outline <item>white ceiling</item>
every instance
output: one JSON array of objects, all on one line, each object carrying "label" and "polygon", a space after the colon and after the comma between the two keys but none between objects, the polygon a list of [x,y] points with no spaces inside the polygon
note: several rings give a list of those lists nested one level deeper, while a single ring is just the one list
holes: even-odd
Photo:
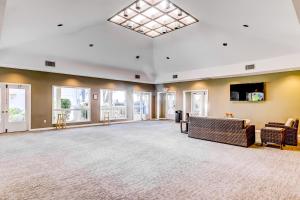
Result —
[{"label": "white ceiling", "polygon": [[[130,4],[133,0],[16,0],[6,0],[4,19],[1,15],[1,5],[5,5],[5,0],[0,0],[0,66],[1,64],[1,55],[16,54],[23,54],[45,59],[51,58],[76,62],[99,67],[99,71],[104,68],[127,70],[133,73],[143,72],[148,78],[146,82],[155,82],[155,77],[162,74],[183,72],[223,66],[224,68],[232,64],[249,62],[300,53],[300,27],[293,1],[298,2],[298,0],[228,0],[224,1],[216,0],[174,0],[172,1],[199,19],[199,23],[190,26],[154,39],[142,35],[108,22],[107,19],[123,8]],[[12,55],[9,64],[14,66],[14,59]],[[138,61],[134,58],[138,55],[142,58]],[[222,46],[223,42],[229,43],[227,47]],[[248,24],[250,28],[245,28],[242,24]],[[93,48],[88,47],[90,43],[95,44]],[[43,70],[43,63],[41,62],[39,67]],[[62,27],[56,27],[61,23],[65,25]],[[1,30],[1,18],[3,19],[3,25]],[[172,58],[167,61],[166,56]]]}]

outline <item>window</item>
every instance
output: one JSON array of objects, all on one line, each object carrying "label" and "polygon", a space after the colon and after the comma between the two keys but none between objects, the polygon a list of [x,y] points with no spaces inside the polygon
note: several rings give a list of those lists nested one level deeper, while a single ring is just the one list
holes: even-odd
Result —
[{"label": "window", "polygon": [[81,122],[85,122],[90,121],[91,109],[90,105],[91,105],[90,95],[91,93],[89,88],[80,88],[62,87],[58,87],[54,86],[53,89],[53,99],[52,104],[53,102],[52,121],[54,123],[58,122],[57,121],[58,114],[65,114],[66,116],[66,120],[68,123]]},{"label": "window", "polygon": [[118,120],[127,119],[127,111],[126,96],[126,92],[124,91],[115,91],[111,90],[101,89],[100,92],[100,120],[103,121],[105,116],[109,115],[109,119],[112,120]]}]

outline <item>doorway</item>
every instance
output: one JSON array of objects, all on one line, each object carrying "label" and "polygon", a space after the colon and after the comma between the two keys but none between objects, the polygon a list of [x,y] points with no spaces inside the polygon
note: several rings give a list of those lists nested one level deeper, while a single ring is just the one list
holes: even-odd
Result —
[{"label": "doorway", "polygon": [[28,85],[8,84],[4,84],[0,83],[0,133],[8,132],[12,132],[27,131],[30,129],[30,115],[31,117],[30,108],[30,86]]},{"label": "doorway", "polygon": [[186,113],[190,113],[190,116],[201,117],[207,117],[208,115],[208,90],[199,90],[195,91],[184,91],[183,94],[183,102],[184,106],[183,107],[183,112],[185,118],[186,114]]},{"label": "doorway", "polygon": [[146,120],[150,120],[151,118],[151,92],[134,92],[133,97],[133,120],[137,121]]},{"label": "doorway", "polygon": [[158,92],[157,97],[157,119],[169,119],[174,120],[175,118],[176,99],[176,92]]}]

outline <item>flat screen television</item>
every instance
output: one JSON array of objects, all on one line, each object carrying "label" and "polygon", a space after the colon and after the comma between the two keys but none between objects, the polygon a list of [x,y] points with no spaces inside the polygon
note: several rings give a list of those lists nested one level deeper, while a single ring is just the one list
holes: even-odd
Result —
[{"label": "flat screen television", "polygon": [[230,85],[230,100],[233,101],[241,101],[258,102],[265,101],[265,83],[249,83],[247,84],[236,84]]}]

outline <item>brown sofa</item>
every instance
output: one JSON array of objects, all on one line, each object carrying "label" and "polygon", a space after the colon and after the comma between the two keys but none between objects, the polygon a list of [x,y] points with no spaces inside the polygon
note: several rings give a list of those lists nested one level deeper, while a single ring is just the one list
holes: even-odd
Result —
[{"label": "brown sofa", "polygon": [[211,141],[223,143],[240,146],[245,147],[249,147],[255,143],[255,126],[251,125],[246,125],[245,120],[233,119],[222,119],[214,118],[194,117],[190,117],[189,129],[188,133],[189,137],[194,138]]}]

